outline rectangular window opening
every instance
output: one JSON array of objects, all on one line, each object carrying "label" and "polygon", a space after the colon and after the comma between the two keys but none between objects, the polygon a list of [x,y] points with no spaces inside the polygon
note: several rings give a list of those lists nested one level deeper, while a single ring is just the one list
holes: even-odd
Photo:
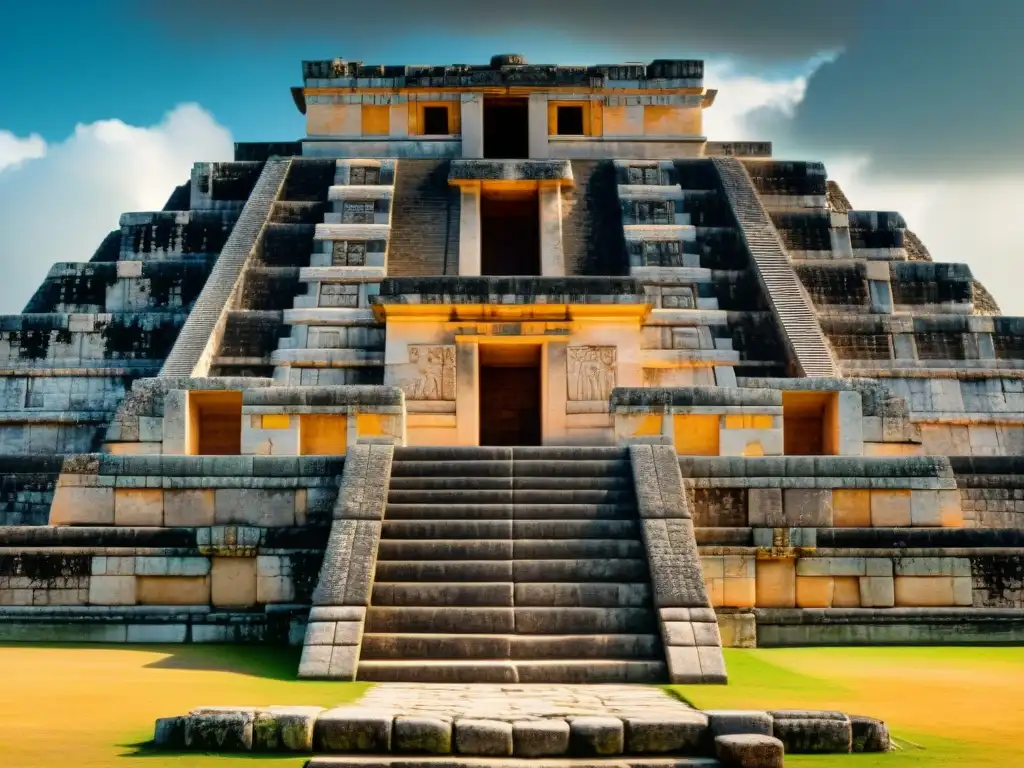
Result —
[{"label": "rectangular window opening", "polygon": [[424,107],[423,118],[423,135],[447,135],[450,133],[449,128],[448,106],[428,106]]},{"label": "rectangular window opening", "polygon": [[580,136],[585,134],[584,127],[583,106],[557,106],[557,134],[563,136]]}]

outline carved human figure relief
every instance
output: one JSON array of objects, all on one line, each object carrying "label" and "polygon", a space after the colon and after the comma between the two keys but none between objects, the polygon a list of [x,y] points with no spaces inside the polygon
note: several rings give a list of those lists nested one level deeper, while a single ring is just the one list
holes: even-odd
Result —
[{"label": "carved human figure relief", "polygon": [[617,347],[598,347],[568,347],[568,400],[607,401],[615,384]]},{"label": "carved human figure relief", "polygon": [[409,345],[409,366],[412,376],[403,379],[400,385],[409,400],[455,400],[455,346]]}]

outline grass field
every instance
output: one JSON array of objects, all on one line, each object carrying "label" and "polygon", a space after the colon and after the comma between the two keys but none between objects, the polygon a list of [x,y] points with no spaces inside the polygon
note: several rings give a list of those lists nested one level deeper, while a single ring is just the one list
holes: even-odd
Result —
[{"label": "grass field", "polygon": [[[283,768],[302,766],[304,758],[264,758],[159,755],[142,746],[151,736],[156,717],[183,713],[198,705],[338,704],[358,696],[364,685],[294,680],[298,652],[290,650],[207,646],[148,647],[60,647],[0,646],[0,766],[18,768],[91,768],[113,766],[132,768],[273,766]],[[885,718],[902,748],[896,754],[787,758],[787,765],[905,768],[909,766],[1024,766],[1024,648],[853,648],[726,650],[731,682],[727,687],[680,686],[675,689],[698,707],[765,708],[802,707],[831,708]]]}]

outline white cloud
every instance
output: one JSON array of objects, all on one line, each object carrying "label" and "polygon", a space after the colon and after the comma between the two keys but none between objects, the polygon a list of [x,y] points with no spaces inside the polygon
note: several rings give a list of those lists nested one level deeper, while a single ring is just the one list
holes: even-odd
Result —
[{"label": "white cloud", "polygon": [[740,72],[730,62],[708,62],[705,83],[720,90],[713,107],[704,114],[705,134],[712,140],[768,140],[783,138],[782,144],[775,142],[776,157],[825,161],[830,178],[837,181],[858,210],[893,210],[901,213],[929,250],[935,261],[968,263],[974,275],[990,290],[1005,314],[1024,314],[1024,294],[1014,288],[1019,279],[1024,284],[1024,218],[1019,212],[1024,178],[1009,175],[987,178],[913,179],[898,180],[872,172],[869,156],[813,157],[792,146],[785,146],[786,124],[803,100],[809,78],[818,67],[834,58],[832,53],[809,60],[798,73],[785,78]]},{"label": "white cloud", "polygon": [[19,138],[9,131],[0,130],[0,171],[10,167],[14,167],[27,160],[43,157],[46,151],[46,143],[39,135],[33,134],[24,139]]},{"label": "white cloud", "polygon": [[975,276],[993,295],[1005,315],[1024,315],[1024,295],[1014,287],[1024,278],[1024,219],[1019,213],[1024,177],[1008,175],[985,178],[954,179],[949,181],[917,180],[896,181],[889,177],[880,178],[870,175],[868,158],[838,158],[825,163],[831,179],[836,180],[855,207],[864,210],[897,210],[904,216],[910,228],[920,237],[936,262],[967,262]]},{"label": "white cloud", "polygon": [[62,142],[47,145],[37,135],[21,140],[0,130],[0,270],[5,282],[0,297],[0,313],[19,313],[55,261],[87,261],[108,232],[117,228],[121,212],[159,210],[175,187],[186,181],[195,161],[230,160],[233,146],[231,134],[200,106],[186,103],[168,112],[160,123],[146,127],[130,126],[117,119],[77,125],[73,134]]}]

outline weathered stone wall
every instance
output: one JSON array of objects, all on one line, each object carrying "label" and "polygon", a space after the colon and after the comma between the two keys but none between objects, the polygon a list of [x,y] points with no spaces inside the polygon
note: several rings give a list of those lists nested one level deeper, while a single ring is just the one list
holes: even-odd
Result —
[{"label": "weathered stone wall", "polygon": [[616,191],[615,169],[611,161],[576,160],[571,163],[575,186],[562,189],[562,243],[566,275],[628,275],[628,266],[621,222],[621,213]]},{"label": "weathered stone wall", "polygon": [[460,201],[458,189],[448,185],[449,162],[445,160],[403,159],[397,165],[390,240],[388,251],[388,274],[392,276],[421,276],[457,274],[460,218]]}]

